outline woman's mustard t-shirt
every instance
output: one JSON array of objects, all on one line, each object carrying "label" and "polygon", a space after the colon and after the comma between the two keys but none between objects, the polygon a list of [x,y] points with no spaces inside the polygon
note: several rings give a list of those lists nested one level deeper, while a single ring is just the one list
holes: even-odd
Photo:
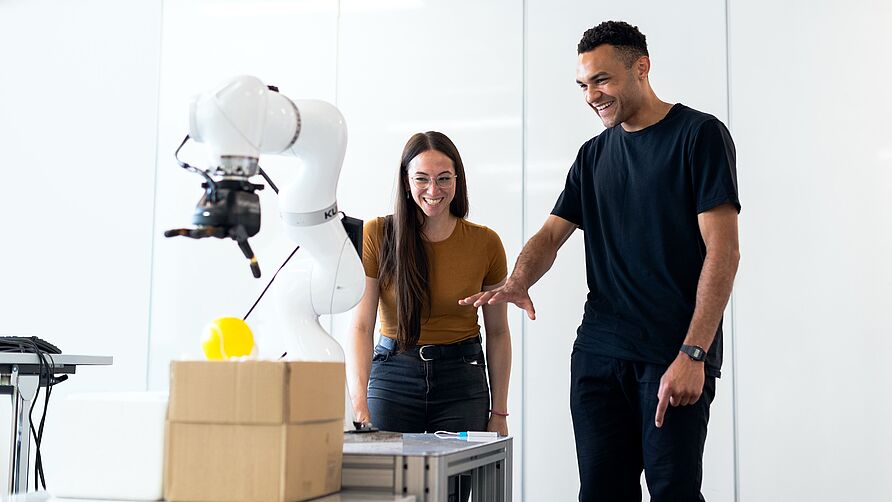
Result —
[{"label": "woman's mustard t-shirt", "polygon": [[[458,300],[480,292],[484,286],[493,286],[504,280],[507,275],[506,255],[499,236],[489,228],[459,218],[451,235],[443,241],[433,242],[424,241],[425,250],[428,256],[431,304],[428,318],[426,310],[422,312],[421,332],[418,345],[454,343],[477,335],[480,330],[476,307],[459,305]],[[372,278],[378,278],[379,270],[380,244],[383,239],[384,218],[380,217],[366,222],[364,226],[362,259],[366,275]],[[396,294],[392,285],[386,290],[379,291],[379,311],[382,335],[396,339]]]}]

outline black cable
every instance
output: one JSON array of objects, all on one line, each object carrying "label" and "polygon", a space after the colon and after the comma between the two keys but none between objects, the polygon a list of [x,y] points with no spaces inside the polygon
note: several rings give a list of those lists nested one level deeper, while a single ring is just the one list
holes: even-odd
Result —
[{"label": "black cable", "polygon": [[[35,491],[39,490],[38,481],[39,474],[39,469],[41,466],[41,458],[40,454],[39,449],[36,450],[35,461],[34,489]],[[37,439],[37,434],[35,429],[31,423],[30,425],[30,430],[35,443],[36,445]],[[33,404],[32,409],[33,411]]]},{"label": "black cable", "polygon": [[[38,389],[38,393],[36,394],[29,411],[29,426],[32,437],[33,437],[35,446],[38,444],[38,435],[31,419],[34,408],[37,402],[37,398],[39,394],[39,387]],[[36,448],[35,461],[34,489],[35,491],[39,490],[38,482],[39,470],[42,464],[40,452],[39,448]]]},{"label": "black cable", "polygon": [[[41,485],[45,491],[46,485],[42,455],[40,450],[50,396],[53,377],[54,361],[52,365],[46,360],[49,355],[34,338],[23,338],[4,337],[0,346],[0,352],[34,353],[38,361],[37,387],[28,412],[29,422],[29,433],[34,438],[35,448],[34,490],[39,490]],[[44,393],[44,408],[38,428],[34,428],[33,411],[39,399],[42,380],[47,387]],[[20,461],[29,462],[30,458],[18,460]],[[48,343],[50,347],[56,348]]]},{"label": "black cable", "polygon": [[206,171],[197,168],[179,159],[178,154],[181,149],[186,143],[190,139],[190,135],[187,134],[184,139],[175,152],[175,159],[178,165],[188,171],[196,173],[202,176],[208,185],[206,191],[209,201],[216,202],[217,192],[217,184]]},{"label": "black cable", "polygon": [[[34,353],[38,359],[38,379],[37,388],[30,407],[28,411],[29,415],[29,429],[35,440],[36,452],[35,456],[34,487],[35,491],[40,489],[38,481],[42,484],[44,490],[46,489],[46,485],[41,452],[40,448],[42,437],[42,432],[49,400],[50,391],[49,386],[45,392],[45,402],[44,409],[39,429],[35,430],[33,420],[33,411],[38,401],[40,392],[40,383],[42,378],[49,384],[49,378],[51,373],[49,364],[46,360],[47,355],[34,340],[27,339],[23,339],[16,342],[21,353]],[[19,459],[19,461],[29,462],[31,459]]]},{"label": "black cable", "polygon": [[[46,485],[43,466],[42,455],[40,455],[40,447],[42,443],[44,428],[54,383],[52,382],[54,379],[53,371],[49,371],[51,366],[47,365],[46,385],[45,394],[44,407],[38,430],[37,451],[37,461],[40,465],[37,469],[40,475],[42,485],[44,490],[46,490]],[[55,362],[50,355],[41,350],[41,357],[48,357],[52,363],[52,368],[55,369]]]},{"label": "black cable", "polygon": [[259,171],[261,175],[267,182],[277,195],[279,191],[277,187],[274,183],[268,176],[264,170],[258,165]]},{"label": "black cable", "polygon": [[[267,291],[279,273],[298,250],[300,246],[296,246],[295,248],[284,261],[273,276],[243,318],[245,322],[249,316]],[[258,164],[259,172],[277,195],[279,191],[275,184],[263,169]]]},{"label": "black cable", "polygon": [[[35,473],[35,489],[37,489],[37,477],[39,477],[43,489],[46,490],[46,486],[41,449],[43,430],[51,391],[49,384],[52,374],[51,366],[47,361],[47,355],[36,343],[32,341],[40,362],[40,374],[38,377],[38,392],[40,387],[40,381],[43,380],[47,383],[44,392],[44,408],[39,426],[37,430]],[[35,402],[38,398],[39,394],[35,394]]]},{"label": "black cable", "polygon": [[[38,380],[38,384],[28,412],[29,422],[29,431],[33,436],[36,447],[38,439],[36,430],[34,427],[32,418],[34,409],[38,400],[40,392],[40,376],[42,373],[42,360],[38,357],[38,363],[39,369]],[[21,352],[26,353],[34,352],[35,348],[33,343],[26,339],[20,341],[18,345]],[[38,470],[39,456],[40,456],[38,447],[36,455],[34,486],[35,491],[39,489],[38,481],[39,479]],[[24,462],[29,462],[31,459],[25,459]],[[23,461],[20,457],[19,462]]]},{"label": "black cable", "polygon": [[270,280],[246,314],[244,315],[243,320],[247,320],[248,316],[250,315],[261,299],[267,291],[275,279],[278,274],[298,250],[300,246],[296,246],[295,248],[284,261],[277,271]]}]

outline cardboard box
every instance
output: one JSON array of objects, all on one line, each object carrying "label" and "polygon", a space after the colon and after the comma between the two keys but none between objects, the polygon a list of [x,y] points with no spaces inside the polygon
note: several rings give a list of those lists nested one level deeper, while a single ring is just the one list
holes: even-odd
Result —
[{"label": "cardboard box", "polygon": [[300,501],[340,491],[343,434],[341,420],[307,424],[253,425],[225,424],[198,424],[169,422],[167,447],[168,459],[165,481],[165,499],[169,501]]},{"label": "cardboard box", "polygon": [[171,364],[170,398],[167,419],[164,492],[165,499],[175,502],[210,501],[232,502],[245,501],[291,502],[305,500],[335,492],[340,489],[342,459],[345,374],[343,363],[260,361],[176,361]]}]

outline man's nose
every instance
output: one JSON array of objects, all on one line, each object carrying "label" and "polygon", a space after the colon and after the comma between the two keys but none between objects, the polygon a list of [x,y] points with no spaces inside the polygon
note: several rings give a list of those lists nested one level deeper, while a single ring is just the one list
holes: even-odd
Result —
[{"label": "man's nose", "polygon": [[602,94],[601,92],[591,88],[586,90],[585,97],[586,101],[590,104],[595,104],[601,96]]}]

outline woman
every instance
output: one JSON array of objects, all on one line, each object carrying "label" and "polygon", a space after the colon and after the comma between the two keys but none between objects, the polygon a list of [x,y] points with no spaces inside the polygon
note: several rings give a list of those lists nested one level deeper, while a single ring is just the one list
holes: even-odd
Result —
[{"label": "woman", "polygon": [[[458,300],[480,291],[500,287],[507,276],[505,253],[498,235],[490,229],[466,221],[468,202],[464,167],[454,143],[440,132],[415,133],[404,147],[393,215],[368,221],[364,226],[363,262],[367,278],[364,296],[356,309],[352,331],[349,381],[356,421],[372,422],[379,429],[398,432],[473,431],[485,430],[507,435],[507,396],[511,359],[511,349],[506,305],[483,306],[489,385],[475,307],[458,305]],[[381,314],[381,339],[373,351],[374,328],[379,307]]]}]

